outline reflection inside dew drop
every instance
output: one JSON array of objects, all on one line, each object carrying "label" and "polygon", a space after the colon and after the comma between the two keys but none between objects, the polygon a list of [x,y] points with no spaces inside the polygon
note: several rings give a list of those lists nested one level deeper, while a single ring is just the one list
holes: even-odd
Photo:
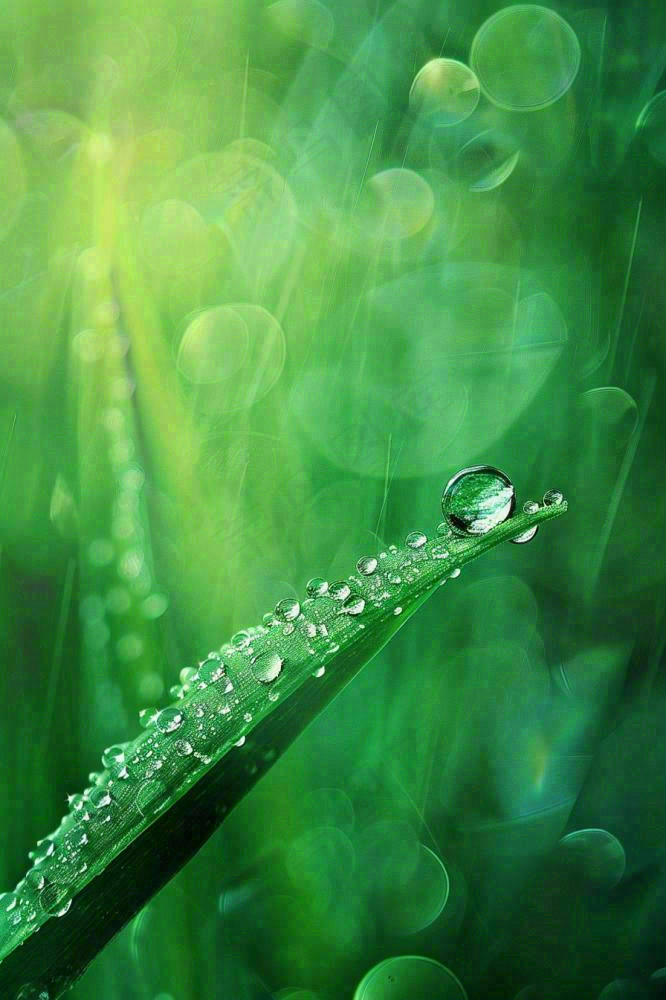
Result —
[{"label": "reflection inside dew drop", "polygon": [[505,474],[490,466],[479,466],[463,470],[456,475],[447,483],[442,496],[442,510],[444,517],[454,532],[460,535],[483,535],[509,518],[515,509],[515,491],[511,482]]}]

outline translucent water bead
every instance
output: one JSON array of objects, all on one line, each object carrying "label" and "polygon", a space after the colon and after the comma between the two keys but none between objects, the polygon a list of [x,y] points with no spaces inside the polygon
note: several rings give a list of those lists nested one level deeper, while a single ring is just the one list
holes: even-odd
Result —
[{"label": "translucent water bead", "polygon": [[515,510],[515,491],[513,485],[507,476],[492,466],[479,466],[466,469],[458,473],[447,483],[442,496],[442,510],[445,521],[456,534],[478,536],[486,533],[509,518]]}]

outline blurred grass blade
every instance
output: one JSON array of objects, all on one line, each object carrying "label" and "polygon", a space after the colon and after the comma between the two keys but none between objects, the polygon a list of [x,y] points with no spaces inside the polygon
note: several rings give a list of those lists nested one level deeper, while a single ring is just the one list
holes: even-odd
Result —
[{"label": "blurred grass blade", "polygon": [[56,998],[71,986],[110,939],[195,854],[229,812],[287,747],[367,662],[372,659],[434,590],[473,559],[504,541],[521,538],[540,523],[566,511],[566,502],[554,503],[510,517],[481,536],[440,534],[427,541],[424,536],[408,536],[405,546],[390,546],[385,554],[360,560],[356,571],[329,588],[312,586],[304,602],[282,601],[265,624],[240,633],[187,674],[178,700],[160,712],[148,713],[142,733],[130,743],[104,751],[103,770],[84,793],[70,798],[71,809],[55,832],[30,853],[35,864],[13,892],[0,897],[0,997],[15,1000],[26,996]]}]

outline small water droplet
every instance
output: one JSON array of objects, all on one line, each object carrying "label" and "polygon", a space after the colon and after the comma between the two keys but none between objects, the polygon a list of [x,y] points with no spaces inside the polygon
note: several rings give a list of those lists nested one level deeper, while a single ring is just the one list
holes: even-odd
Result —
[{"label": "small water droplet", "polygon": [[358,572],[366,576],[370,576],[377,570],[378,562],[376,558],[372,556],[366,556],[359,559],[356,565]]},{"label": "small water droplet", "polygon": [[241,747],[245,744],[246,740],[246,738],[243,734],[238,741],[236,741],[234,745],[237,747]]},{"label": "small water droplet", "polygon": [[68,796],[68,804],[73,811],[77,812],[81,810],[84,805],[84,801],[83,796],[78,793],[76,793]]},{"label": "small water droplet", "polygon": [[388,573],[387,578],[388,582],[394,585],[398,585],[402,583],[402,578],[398,574],[394,573]]},{"label": "small water droplet", "polygon": [[365,607],[365,600],[360,595],[354,594],[350,594],[344,602],[339,613],[354,616],[361,614]]},{"label": "small water droplet", "polygon": [[427,543],[427,537],[422,531],[413,531],[408,534],[405,540],[407,546],[413,549],[420,549]]},{"label": "small water droplet", "polygon": [[99,809],[103,808],[111,804],[112,798],[108,789],[103,786],[97,786],[91,790],[88,799],[94,808]]},{"label": "small water droplet", "polygon": [[249,722],[252,721],[252,714],[249,712],[245,712],[243,716],[245,722]]},{"label": "small water droplet", "polygon": [[262,622],[265,627],[269,628],[276,624],[276,621],[272,613],[265,613],[262,618]]},{"label": "small water droplet", "polygon": [[436,532],[438,535],[442,535],[447,536],[451,533],[451,529],[446,521],[442,521],[437,524]]},{"label": "small water droplet", "polygon": [[449,575],[449,579],[453,579],[459,577],[461,573],[461,568],[457,567],[453,569]]},{"label": "small water droplet", "polygon": [[22,921],[22,915],[19,906],[19,897],[12,892],[2,894],[0,904],[7,914],[8,922],[12,925],[16,925]]},{"label": "small water droplet", "polygon": [[73,900],[69,895],[69,889],[65,886],[54,882],[46,885],[42,890],[39,897],[40,904],[45,913],[54,916],[63,916],[69,909]]},{"label": "small water droplet", "polygon": [[289,622],[283,627],[282,634],[286,636],[290,635],[294,632],[295,628],[293,623]]},{"label": "small water droplet", "polygon": [[172,707],[168,707],[159,712],[156,721],[156,725],[158,730],[163,733],[170,733],[176,731],[183,723],[185,716],[183,711]]},{"label": "small water droplet", "polygon": [[320,577],[314,577],[309,580],[306,585],[306,593],[311,598],[323,596],[328,591],[329,587],[328,581]]},{"label": "small water droplet", "polygon": [[29,852],[29,858],[37,864],[39,864],[55,853],[56,849],[56,845],[54,841],[49,838],[45,838],[37,842],[37,848],[33,851]]},{"label": "small water droplet", "polygon": [[325,666],[321,665],[313,672],[313,677],[318,678],[322,677],[325,673]]},{"label": "small water droplet", "polygon": [[403,610],[402,607],[398,606],[394,609],[393,614],[397,616],[401,614]]},{"label": "small water droplet", "polygon": [[530,514],[537,512],[539,510],[539,506],[538,502],[531,500],[527,500],[523,505],[523,512]]},{"label": "small water droplet", "polygon": [[125,753],[124,748],[120,745],[114,745],[105,749],[102,755],[102,763],[105,768],[111,768],[115,765],[122,765],[125,760]]},{"label": "small water droplet", "polygon": [[198,669],[198,676],[200,681],[207,685],[215,683],[225,676],[225,664],[218,655],[210,656],[201,663]]},{"label": "small water droplet", "polygon": [[193,751],[193,747],[187,740],[183,739],[177,739],[174,744],[174,748],[177,754],[183,757],[191,755]]},{"label": "small water droplet", "polygon": [[279,695],[279,692],[275,689],[273,689],[269,691],[268,696],[269,701],[274,702],[278,699]]},{"label": "small water droplet", "polygon": [[431,551],[434,559],[444,559],[449,557],[449,552],[444,544],[434,545]]},{"label": "small water droplet", "polygon": [[149,779],[141,784],[137,790],[135,801],[137,807],[140,813],[144,816],[148,816],[158,810],[161,801],[166,792],[165,786],[161,780],[155,779]]},{"label": "small water droplet", "polygon": [[563,495],[559,490],[552,489],[545,492],[543,499],[544,505],[549,506],[560,505],[563,501]]},{"label": "small water droplet", "polygon": [[251,662],[252,671],[257,681],[266,684],[271,683],[280,675],[284,661],[280,655],[274,650],[268,650],[254,657]]},{"label": "small water droplet", "polygon": [[534,525],[528,529],[528,530],[512,539],[510,541],[516,544],[524,544],[529,542],[537,535],[539,525]]},{"label": "small water droplet", "polygon": [[335,600],[340,601],[344,601],[351,594],[351,589],[345,581],[339,581],[332,584],[329,589],[329,596]]},{"label": "small water droplet", "polygon": [[275,617],[282,621],[292,621],[298,617],[300,613],[300,603],[294,599],[288,598],[278,602],[274,610]]},{"label": "small water droplet", "polygon": [[307,621],[302,623],[300,630],[303,635],[309,638],[313,638],[317,633],[317,626],[311,622]]},{"label": "small water droplet", "polygon": [[231,637],[231,643],[236,649],[241,650],[246,648],[250,643],[250,634],[245,630],[240,630]]},{"label": "small water droplet", "polygon": [[42,889],[45,883],[45,878],[41,871],[36,868],[32,868],[26,873],[25,880],[29,886],[38,891]]},{"label": "small water droplet", "polygon": [[154,724],[158,714],[158,710],[155,707],[143,708],[139,713],[139,722],[142,728],[148,728]]}]

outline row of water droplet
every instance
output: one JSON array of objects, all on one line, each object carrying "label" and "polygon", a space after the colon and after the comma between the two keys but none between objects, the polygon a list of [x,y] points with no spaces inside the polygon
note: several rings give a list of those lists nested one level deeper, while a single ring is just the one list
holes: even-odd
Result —
[{"label": "row of water droplet", "polygon": [[[393,545],[376,555],[363,556],[348,579],[330,583],[319,576],[308,580],[304,602],[290,598],[279,601],[260,626],[240,630],[219,651],[213,651],[195,667],[181,670],[180,683],[171,691],[178,702],[162,709],[146,708],[139,714],[143,732],[133,741],[108,747],[102,755],[103,773],[91,773],[89,789],[68,799],[70,810],[54,834],[40,841],[30,856],[34,865],[14,891],[0,896],[0,944],[6,931],[30,932],[47,918],[67,914],[75,894],[137,835],[138,831],[185,790],[229,745],[243,746],[251,723],[267,712],[285,688],[289,692],[301,683],[306,671],[317,677],[324,676],[327,660],[362,631],[373,616],[400,615],[423,568],[434,569],[463,538],[486,533],[513,513],[516,499],[509,479],[489,466],[460,472],[446,487],[442,500],[444,518],[431,545],[422,530],[408,533],[403,549]],[[557,490],[544,495],[544,505],[560,504],[563,498]],[[453,561],[442,581],[460,575]],[[528,541],[536,532],[535,526],[514,541]],[[539,506],[531,500],[523,509],[533,514]],[[291,666],[288,679],[282,675],[286,662]]]}]

